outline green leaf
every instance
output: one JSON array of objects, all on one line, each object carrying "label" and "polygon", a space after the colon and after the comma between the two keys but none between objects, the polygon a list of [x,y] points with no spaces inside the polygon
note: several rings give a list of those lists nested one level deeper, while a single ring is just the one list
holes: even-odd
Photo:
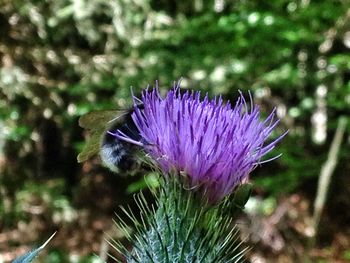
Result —
[{"label": "green leaf", "polygon": [[127,188],[127,193],[129,193],[129,194],[138,192],[147,187],[147,186],[153,189],[157,188],[159,185],[159,177],[157,173],[152,172],[148,174],[147,174],[139,180],[133,183],[130,183],[128,187]]},{"label": "green leaf", "polygon": [[241,184],[243,185],[239,186],[237,190],[235,191],[233,200],[235,205],[242,209],[243,209],[249,198],[251,194],[252,190],[252,184]]},{"label": "green leaf", "polygon": [[13,263],[27,263],[32,262],[32,261],[45,246],[49,243],[51,239],[55,236],[56,232],[46,241],[46,242],[39,247],[27,253],[26,254],[19,257],[14,260]]}]

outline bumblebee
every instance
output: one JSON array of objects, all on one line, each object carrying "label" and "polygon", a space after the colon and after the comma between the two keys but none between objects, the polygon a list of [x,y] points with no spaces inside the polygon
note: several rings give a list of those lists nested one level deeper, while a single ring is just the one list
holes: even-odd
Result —
[{"label": "bumblebee", "polygon": [[[111,110],[93,111],[82,116],[79,120],[79,125],[91,133],[90,137],[87,141],[82,151],[77,157],[79,163],[87,160],[98,153],[104,165],[114,172],[125,171],[131,170],[134,166],[136,162],[136,153],[140,147],[119,139],[111,134],[109,133],[116,133],[118,130],[134,140],[139,141],[141,137],[137,128],[132,119],[132,113],[134,112],[134,108],[127,110]],[[143,104],[140,104],[133,107],[143,108]]]}]

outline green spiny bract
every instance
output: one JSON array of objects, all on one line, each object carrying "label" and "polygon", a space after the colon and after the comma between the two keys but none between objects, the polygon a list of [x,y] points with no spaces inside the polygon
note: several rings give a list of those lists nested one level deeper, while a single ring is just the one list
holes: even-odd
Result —
[{"label": "green spiny bract", "polygon": [[[117,241],[111,241],[112,246],[125,256],[127,262],[134,263],[174,263],[200,262],[204,263],[221,262],[244,262],[244,252],[248,249],[243,247],[239,239],[238,231],[232,222],[232,218],[227,212],[229,210],[229,202],[224,202],[215,207],[203,203],[193,191],[187,190],[176,180],[168,179],[176,177],[169,176],[166,180],[162,180],[160,189],[156,196],[156,203],[157,209],[148,206],[144,197],[142,194],[137,195],[135,199],[141,211],[142,220],[138,220],[130,211],[126,213],[133,221],[136,231],[131,235],[127,233],[127,238],[133,243],[133,250],[129,251]],[[118,225],[127,232],[127,225],[122,221]]]}]

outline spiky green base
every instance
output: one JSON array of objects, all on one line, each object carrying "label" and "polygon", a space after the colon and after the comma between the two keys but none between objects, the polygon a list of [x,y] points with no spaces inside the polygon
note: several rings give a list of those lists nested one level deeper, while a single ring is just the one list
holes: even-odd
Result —
[{"label": "spiky green base", "polygon": [[[183,189],[180,183],[176,180],[164,180],[157,195],[156,200],[157,209],[148,207],[142,194],[138,195],[137,202],[142,214],[142,219],[139,223],[133,215],[128,214],[133,221],[137,230],[133,235],[129,235],[128,238],[133,244],[133,250],[130,252],[118,243],[114,243],[116,248],[125,255],[127,262],[134,263],[145,263],[149,262],[154,263],[174,263],[201,262],[205,263],[222,262],[243,262],[244,253],[247,248],[241,248],[242,243],[239,242],[238,231],[232,224],[231,216],[227,212],[229,209],[229,204],[225,203],[219,206],[215,207],[205,204],[194,195],[192,191]],[[125,228],[126,224],[121,227]]]}]

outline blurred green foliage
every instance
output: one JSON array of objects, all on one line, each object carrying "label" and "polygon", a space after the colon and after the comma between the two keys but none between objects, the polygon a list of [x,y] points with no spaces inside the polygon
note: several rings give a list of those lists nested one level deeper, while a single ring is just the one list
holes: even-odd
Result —
[{"label": "blurred green foliage", "polygon": [[[326,156],[338,116],[350,113],[350,54],[350,27],[349,0],[305,1],[294,0],[260,1],[197,0],[193,1],[134,1],[84,0],[41,1],[5,0],[0,2],[0,56],[1,60],[0,77],[0,147],[1,157],[0,200],[13,200],[22,196],[23,188],[31,194],[42,190],[29,187],[28,180],[51,177],[65,177],[67,188],[72,187],[74,178],[80,172],[79,167],[74,164],[76,151],[83,141],[82,131],[77,125],[77,118],[88,111],[99,109],[124,108],[131,103],[130,86],[137,92],[157,80],[162,88],[167,88],[182,77],[182,87],[200,89],[213,95],[222,94],[233,101],[238,95],[237,90],[252,91],[256,103],[260,105],[266,114],[275,106],[281,122],[278,134],[288,129],[289,133],[272,156],[283,153],[278,160],[264,165],[265,169],[257,169],[253,178],[264,190],[275,194],[288,191],[296,191],[300,185],[318,175]],[[349,173],[349,140],[341,151],[342,169],[337,172],[339,176]],[[6,204],[0,202],[0,213],[4,214]]]},{"label": "blurred green foliage", "polygon": [[[281,130],[290,129],[288,137],[278,149],[284,156],[280,160],[276,179],[261,179],[261,184],[272,190],[293,190],[305,176],[316,176],[324,157],[319,154],[321,148],[310,140],[312,131],[311,116],[317,109],[316,93],[318,85],[325,85],[327,89],[326,102],[328,133],[332,134],[335,118],[348,109],[350,104],[349,63],[349,15],[347,9],[347,1],[275,1],[267,4],[256,1],[196,1],[189,3],[185,1],[136,1],[132,3],[125,1],[21,1],[2,1],[0,16],[2,28],[0,47],[2,62],[0,71],[1,139],[11,143],[11,150],[21,163],[21,157],[38,153],[41,136],[39,127],[43,119],[53,119],[65,140],[65,146],[77,146],[82,138],[71,133],[77,133],[76,121],[78,116],[91,110],[120,107],[130,104],[130,85],[138,90],[158,80],[161,86],[168,86],[183,76],[182,86],[208,91],[212,94],[223,94],[230,98],[237,96],[237,89],[253,91],[257,102],[262,104],[267,111],[275,105],[282,120]],[[311,165],[304,162],[306,155],[314,160]]]},{"label": "blurred green foliage", "polygon": [[[66,253],[59,250],[50,250],[47,255],[43,258],[42,262],[47,262],[54,263],[68,262],[85,263],[103,263],[103,261],[99,259],[97,255],[80,256],[78,255],[69,257]],[[40,263],[41,261],[38,260],[38,263]]]}]

